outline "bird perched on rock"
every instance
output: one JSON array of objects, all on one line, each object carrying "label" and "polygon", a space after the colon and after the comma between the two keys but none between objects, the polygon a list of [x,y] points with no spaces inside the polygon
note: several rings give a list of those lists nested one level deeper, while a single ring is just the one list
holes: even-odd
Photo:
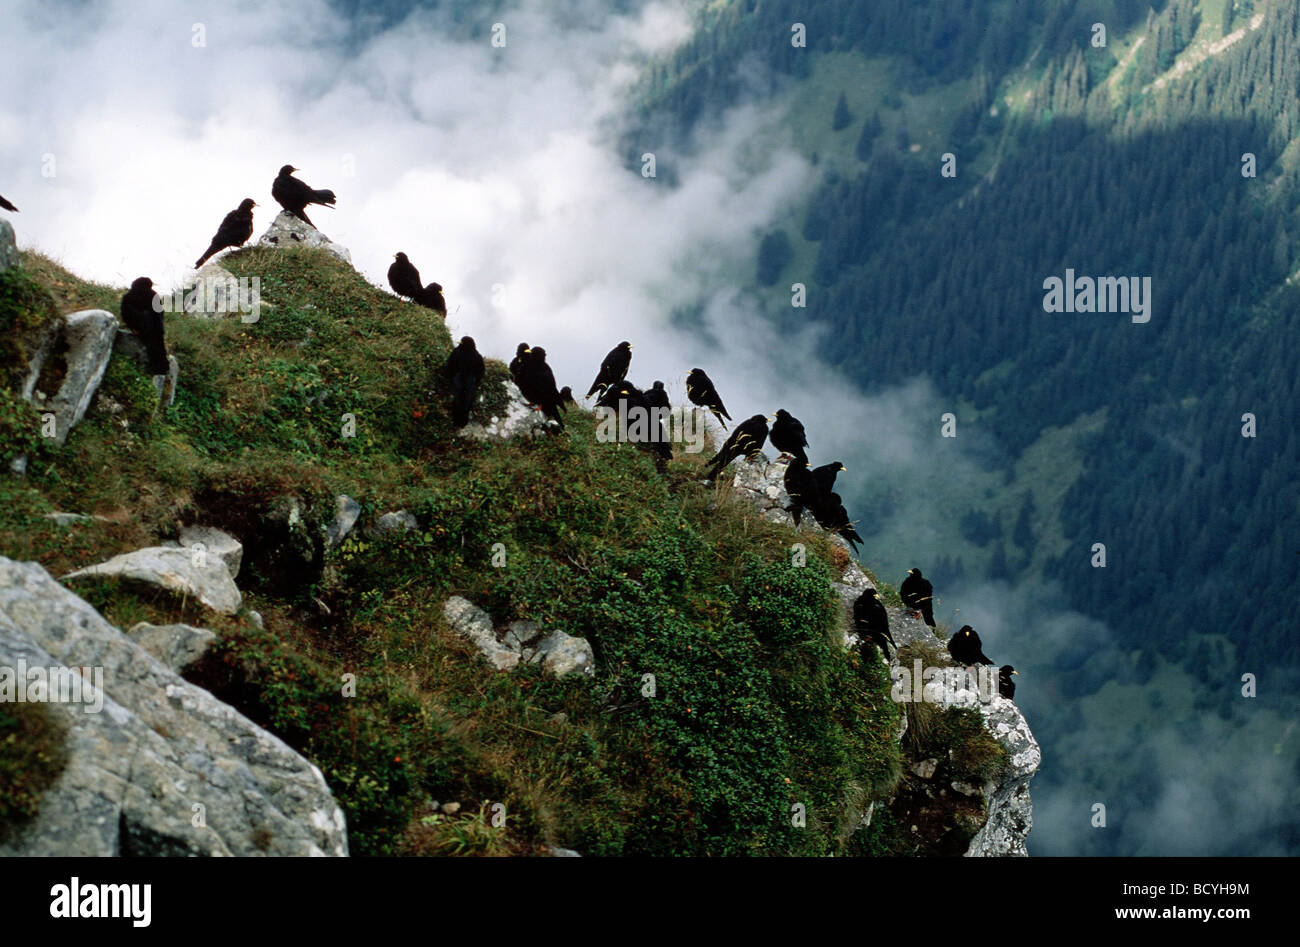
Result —
[{"label": "bird perched on rock", "polygon": [[567,408],[568,405],[572,405],[577,406],[570,386],[565,386],[560,389],[560,403],[562,410]]},{"label": "bird perched on rock", "polygon": [[804,425],[782,408],[776,412],[769,437],[772,445],[780,451],[783,456],[788,455],[806,463],[807,459],[805,450],[808,445]]},{"label": "bird perched on rock", "polygon": [[867,645],[875,645],[885,657],[889,658],[888,644],[898,650],[889,630],[888,614],[880,594],[873,588],[868,587],[858,598],[853,605],[855,630],[860,639],[863,661],[867,658]]},{"label": "bird perched on rock", "polygon": [[935,627],[932,602],[933,598],[933,588],[931,583],[923,577],[920,568],[912,568],[899,588],[900,596],[905,606],[912,610],[914,615],[919,612],[925,623],[931,627]]},{"label": "bird perched on rock", "polygon": [[767,418],[761,414],[756,414],[737,426],[719,451],[709,462],[710,471],[706,479],[712,482],[730,462],[742,456],[752,456],[760,451],[767,439],[768,433]]},{"label": "bird perched on rock", "polygon": [[1016,675],[1019,673],[1010,665],[1004,665],[999,670],[999,692],[1002,697],[1009,699],[1014,700],[1015,691],[1016,687],[1015,682],[1011,680],[1011,675]]},{"label": "bird perched on rock", "polygon": [[795,526],[799,525],[805,508],[811,509],[817,502],[818,489],[813,477],[813,473],[806,460],[795,458],[787,466],[783,479],[784,486],[792,504],[785,509],[792,515]]},{"label": "bird perched on rock", "polygon": [[536,404],[547,418],[556,422],[562,431],[564,427],[559,407],[560,401],[560,394],[557,388],[553,371],[547,363],[545,349],[539,346],[530,349],[521,369],[522,384],[521,388],[532,403]]},{"label": "bird perched on rock", "polygon": [[439,283],[433,282],[424,287],[413,297],[414,302],[439,314],[445,318],[447,313],[445,299],[442,292],[442,287]]},{"label": "bird perched on rock", "polygon": [[526,342],[520,342],[517,347],[515,356],[510,362],[508,366],[512,378],[526,399],[527,395],[524,391],[524,385],[521,380],[523,367],[529,355],[530,348]]},{"label": "bird perched on rock", "polygon": [[228,213],[224,218],[208,247],[195,264],[196,269],[202,266],[212,256],[224,249],[240,247],[253,235],[253,208],[257,204],[250,198],[245,198],[236,209]]},{"label": "bird perched on rock", "polygon": [[823,495],[829,495],[833,490],[839,472],[848,469],[841,462],[837,461],[812,469],[811,474],[816,486],[817,492]]},{"label": "bird perched on rock", "polygon": [[862,540],[850,520],[839,494],[832,492],[828,495],[819,495],[815,505],[811,507],[814,516],[822,527],[832,532],[836,532],[849,542],[856,553]]},{"label": "bird perched on rock", "polygon": [[606,388],[624,380],[630,366],[632,345],[628,342],[623,341],[608,353],[603,360],[596,378],[585,397],[590,398],[599,391],[603,393]]},{"label": "bird perched on rock", "polygon": [[702,368],[692,368],[686,379],[687,396],[691,403],[711,411],[725,430],[727,426],[724,419],[731,420],[720,398],[712,381]]},{"label": "bird perched on rock", "polygon": [[464,427],[469,421],[477,389],[485,370],[484,359],[477,350],[475,342],[470,336],[464,336],[445,362],[444,375],[451,385],[453,396],[452,409],[453,421],[456,427]]},{"label": "bird perched on rock", "polygon": [[0,208],[13,212],[18,212],[18,208],[2,196],[0,196]]},{"label": "bird perched on rock", "polygon": [[968,625],[964,625],[948,642],[947,649],[955,661],[962,666],[975,664],[992,665],[992,661],[983,654],[980,636]]},{"label": "bird perched on rock", "polygon": [[166,375],[170,370],[165,342],[162,301],[154,291],[151,278],[139,277],[133,281],[129,290],[122,298],[120,306],[121,321],[145,346],[148,362],[148,370],[151,375]]},{"label": "bird perched on rock", "polygon": [[627,441],[652,449],[657,455],[665,460],[672,459],[670,439],[663,426],[663,419],[654,416],[647,392],[643,392],[630,382],[625,380],[608,386],[597,402],[597,406],[613,410],[627,418]]},{"label": "bird perched on rock", "polygon": [[422,292],[423,286],[418,269],[412,264],[404,252],[397,252],[388,270],[387,276],[391,287],[397,296],[413,299]]},{"label": "bird perched on rock", "polygon": [[296,168],[286,163],[280,170],[272,185],[271,193],[273,197],[286,211],[302,220],[310,226],[315,227],[305,213],[305,207],[312,204],[324,206],[332,206],[336,204],[336,197],[333,191],[324,189],[317,190],[312,188],[304,182],[292,176]]},{"label": "bird perched on rock", "polygon": [[670,409],[670,400],[662,381],[656,379],[653,383],[652,388],[645,391],[645,400],[650,407],[655,408]]}]

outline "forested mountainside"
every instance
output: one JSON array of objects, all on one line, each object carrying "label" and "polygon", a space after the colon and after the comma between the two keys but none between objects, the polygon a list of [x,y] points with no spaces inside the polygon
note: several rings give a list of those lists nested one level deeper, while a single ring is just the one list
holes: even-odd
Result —
[{"label": "forested mountainside", "polygon": [[[1291,418],[1296,404],[1300,177],[1300,4],[1292,2],[1037,3],[954,1],[936,3],[710,4],[695,39],[649,73],[622,142],[629,159],[664,140],[679,149],[699,148],[730,104],[759,101],[787,110],[785,123],[820,179],[809,200],[763,239],[748,283],[765,296],[768,317],[789,328],[823,326],[822,356],[872,392],[925,374],[970,430],[989,437],[980,456],[994,486],[970,495],[938,483],[934,502],[951,504],[953,530],[936,543],[935,581],[1058,579],[1069,605],[1110,625],[1120,650],[1102,656],[1084,642],[1055,654],[1061,698],[1094,694],[1116,677],[1144,685],[1164,662],[1180,665],[1201,687],[1200,710],[1236,693],[1241,673],[1264,667],[1280,691],[1296,678],[1299,559],[1295,542],[1298,446]],[[1152,277],[1150,321],[1136,324],[1127,313],[1044,312],[1044,279],[1079,274]],[[896,490],[877,484],[858,497],[866,531],[901,530]],[[790,285],[808,286],[807,309],[791,309]],[[807,50],[791,46],[792,23],[806,25]],[[1108,568],[1094,568],[1091,548],[1105,542]],[[1064,715],[1042,732],[1070,730]],[[1277,751],[1300,764],[1285,738]],[[947,153],[956,175],[940,174]]]}]

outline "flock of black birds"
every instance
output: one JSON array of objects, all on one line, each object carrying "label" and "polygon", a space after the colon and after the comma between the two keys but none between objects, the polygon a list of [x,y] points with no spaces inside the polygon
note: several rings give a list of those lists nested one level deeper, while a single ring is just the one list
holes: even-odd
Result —
[{"label": "flock of black birds", "polygon": [[[840,534],[857,550],[860,539],[834,486],[839,472],[848,469],[839,461],[812,468],[807,455],[808,442],[803,423],[781,408],[772,419],[758,413],[737,425],[707,466],[709,484],[735,459],[756,457],[768,439],[788,461],[783,481],[792,505],[786,508],[798,527],[806,510],[826,530]],[[624,340],[606,355],[585,398],[597,397],[597,406],[618,409],[670,409],[670,400],[661,379],[644,391],[625,380],[631,364],[632,344]],[[545,349],[520,342],[508,368],[526,401],[562,429],[566,406],[576,404],[570,387],[557,388],[554,372],[547,363]],[[149,277],[136,278],[120,303],[121,322],[144,343],[151,375],[168,373],[162,306]],[[486,364],[471,336],[463,336],[444,364],[444,377],[452,391],[452,421],[458,428],[467,425]],[[875,647],[888,659],[891,645],[897,651],[883,599],[875,588],[867,588],[854,603],[853,614],[864,662]],[[423,284],[419,272],[404,252],[398,252],[387,274],[391,288],[398,295],[446,316],[446,306],[439,283]],[[314,227],[304,211],[308,205],[335,206],[334,192],[314,189],[292,175],[296,168],[285,164],[272,184],[272,197],[288,212]],[[221,250],[243,246],[252,236],[254,199],[248,198],[226,215],[208,247],[195,264],[196,269]],[[688,401],[711,412],[725,431],[731,419],[710,377],[698,366],[686,375]],[[915,567],[899,587],[903,604],[933,629],[933,586]],[[949,653],[959,665],[992,665],[975,630],[964,624],[947,643]],[[1014,699],[1013,666],[999,668],[999,692],[1004,698]],[[647,441],[661,459],[671,459],[670,441],[662,429]],[[0,195],[0,208],[17,213],[17,207]]]},{"label": "flock of black birds", "polygon": [[[864,662],[869,659],[873,645],[888,659],[890,654],[887,645],[898,649],[890,632],[888,614],[880,594],[873,588],[866,588],[856,601],[853,608],[855,629],[860,641],[861,655]],[[933,585],[923,575],[919,568],[912,568],[899,588],[900,597],[914,617],[919,617],[931,628],[936,627],[933,612]],[[993,662],[984,654],[979,634],[970,625],[963,625],[948,641],[947,650],[957,664],[968,667],[977,664],[992,666]],[[1014,699],[1015,684],[1010,678],[1017,673],[1012,665],[1004,665],[999,670],[999,693],[1003,698]]]}]

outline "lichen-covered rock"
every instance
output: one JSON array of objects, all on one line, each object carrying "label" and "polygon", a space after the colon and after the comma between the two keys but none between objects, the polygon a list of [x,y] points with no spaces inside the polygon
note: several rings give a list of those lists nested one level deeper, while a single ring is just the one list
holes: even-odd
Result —
[{"label": "lichen-covered rock", "polygon": [[336,511],[334,519],[327,528],[326,535],[326,545],[330,548],[338,546],[350,534],[359,518],[362,509],[359,503],[347,495],[338,495],[336,499]]},{"label": "lichen-covered rock", "polygon": [[145,622],[139,622],[127,631],[128,637],[146,650],[174,672],[180,673],[200,660],[216,640],[216,636],[212,631],[183,624],[155,625]]},{"label": "lichen-covered rock", "polygon": [[236,538],[221,530],[213,527],[197,526],[189,526],[180,528],[179,535],[180,544],[192,552],[202,549],[205,555],[218,557],[226,566],[232,579],[238,577],[243,555],[243,545]]},{"label": "lichen-covered rock", "polygon": [[393,512],[388,512],[379,517],[369,530],[372,535],[379,536],[395,536],[418,528],[418,522],[414,515],[405,510],[400,510]]},{"label": "lichen-covered rock", "polygon": [[20,265],[20,259],[16,244],[15,232],[8,220],[0,219],[0,273]]},{"label": "lichen-covered rock", "polygon": [[970,856],[1023,856],[1028,854],[1026,840],[1033,824],[1033,813],[1029,785],[1042,760],[1041,750],[1020,710],[1013,701],[996,694],[990,702],[979,704],[986,728],[1006,749],[1010,759],[1008,772],[992,786],[986,788],[987,821],[972,840],[966,854]]},{"label": "lichen-covered rock", "polygon": [[189,596],[218,613],[232,615],[238,611],[242,597],[223,561],[217,557],[196,557],[187,548],[149,547],[110,558],[105,562],[77,570],[64,576],[64,580],[76,580],[84,578],[105,576],[151,585]]},{"label": "lichen-covered rock", "polygon": [[546,433],[553,423],[547,421],[541,412],[529,406],[513,381],[507,380],[504,384],[507,399],[506,410],[499,415],[492,417],[487,425],[473,421],[458,430],[458,435],[479,440],[507,440],[523,437],[530,437]]},{"label": "lichen-covered rock", "polygon": [[257,241],[257,246],[284,248],[298,246],[314,247],[325,250],[347,263],[351,263],[350,252],[345,248],[332,242],[325,235],[297,217],[285,211],[281,211],[268,229]]},{"label": "lichen-covered rock", "polygon": [[22,393],[43,414],[47,412],[54,415],[54,442],[59,445],[64,444],[70,431],[83,417],[100,385],[112,354],[119,324],[116,317],[104,310],[83,310],[63,316],[57,331],[66,345],[65,372],[58,392],[46,401],[35,388],[45,362],[53,353],[54,345],[43,345],[33,354]]},{"label": "lichen-covered rock", "polygon": [[594,654],[589,642],[584,638],[569,635],[563,631],[555,630],[548,635],[537,646],[529,660],[530,663],[539,663],[544,671],[556,677],[562,677],[572,674],[594,675],[595,671]]},{"label": "lichen-covered rock", "polygon": [[100,712],[88,712],[84,703],[50,702],[45,705],[65,730],[66,765],[42,798],[34,819],[13,829],[0,844],[0,856],[235,855],[347,855],[346,820],[318,769],[292,749],[204,690],[187,682],[99,615],[91,606],[59,585],[37,564],[0,559],[0,666],[91,668],[89,695],[102,703]]},{"label": "lichen-covered rock", "polygon": [[462,597],[454,596],[447,600],[444,606],[444,615],[451,629],[469,640],[492,666],[499,670],[511,670],[520,663],[520,653],[506,646],[495,637],[491,616]]}]

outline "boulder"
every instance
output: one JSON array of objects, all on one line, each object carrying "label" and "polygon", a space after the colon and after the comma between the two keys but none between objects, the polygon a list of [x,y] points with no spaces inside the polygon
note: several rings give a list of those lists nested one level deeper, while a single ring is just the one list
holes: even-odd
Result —
[{"label": "boulder", "polygon": [[347,495],[339,495],[336,499],[336,515],[326,531],[326,544],[328,548],[336,547],[350,534],[361,514],[361,507],[359,503]]},{"label": "boulder", "polygon": [[971,841],[966,856],[1027,856],[1026,839],[1033,825],[1033,813],[1029,785],[1042,760],[1041,750],[1023,715],[1014,702],[995,694],[990,702],[977,702],[985,727],[1007,751],[1009,756],[1009,770],[985,790],[987,821]]},{"label": "boulder", "polygon": [[90,702],[50,702],[44,705],[64,730],[65,766],[39,801],[39,811],[29,822],[13,827],[0,844],[0,856],[257,855],[291,856],[348,854],[345,818],[318,769],[284,743],[202,689],[187,682],[48,575],[40,565],[0,559],[0,666],[82,669]]},{"label": "boulder", "polygon": [[35,387],[45,363],[54,351],[54,344],[43,345],[36,350],[28,367],[28,374],[23,386],[23,396],[37,406],[38,411],[55,415],[55,443],[62,446],[72,428],[82,419],[101,382],[111,356],[119,324],[116,317],[104,310],[83,310],[63,316],[58,329],[66,344],[66,370],[59,391],[46,401]]},{"label": "boulder", "polygon": [[237,577],[241,568],[243,553],[243,544],[228,533],[212,527],[196,526],[189,526],[180,528],[179,535],[180,545],[193,552],[200,545],[208,556],[216,556],[225,564],[232,579]]},{"label": "boulder", "polygon": [[371,526],[369,532],[376,536],[395,536],[418,528],[418,522],[414,515],[404,510],[386,513],[379,517],[375,523]]},{"label": "boulder", "polygon": [[155,625],[145,622],[139,622],[127,631],[128,637],[146,650],[173,671],[179,674],[202,658],[217,637],[212,631],[183,624]]},{"label": "boulder", "polygon": [[595,671],[594,653],[589,642],[584,638],[571,636],[562,631],[557,630],[552,632],[543,639],[529,659],[529,663],[539,663],[544,671],[556,677],[562,677],[572,674],[594,675]]},{"label": "boulder", "polygon": [[512,650],[519,651],[524,660],[530,659],[532,655],[532,647],[544,634],[543,629],[535,622],[524,620],[517,620],[509,625],[503,639],[503,643]]},{"label": "boulder", "polygon": [[[319,231],[286,211],[281,211],[269,228],[257,241],[257,246],[262,246],[282,248],[297,246],[315,247],[326,251],[347,263],[351,262],[350,254],[348,250],[332,242]],[[327,209],[321,213],[330,213]]]},{"label": "boulder", "polygon": [[20,265],[20,259],[16,244],[15,232],[9,221],[5,219],[0,219],[0,274]]},{"label": "boulder", "polygon": [[64,580],[76,580],[88,577],[109,576],[158,587],[192,597],[217,613],[233,615],[239,608],[242,597],[225,564],[219,557],[196,557],[187,548],[149,547],[110,558],[105,562],[77,570],[64,576]]},{"label": "boulder", "polygon": [[507,440],[524,437],[530,437],[546,433],[551,425],[540,412],[530,407],[513,381],[507,379],[504,383],[507,396],[506,410],[500,415],[492,417],[486,425],[473,421],[458,430],[458,436],[481,440]]},{"label": "boulder", "polygon": [[495,637],[491,616],[460,596],[453,596],[447,600],[444,606],[444,615],[452,630],[469,640],[496,670],[511,670],[520,663],[520,653],[504,645]]}]

